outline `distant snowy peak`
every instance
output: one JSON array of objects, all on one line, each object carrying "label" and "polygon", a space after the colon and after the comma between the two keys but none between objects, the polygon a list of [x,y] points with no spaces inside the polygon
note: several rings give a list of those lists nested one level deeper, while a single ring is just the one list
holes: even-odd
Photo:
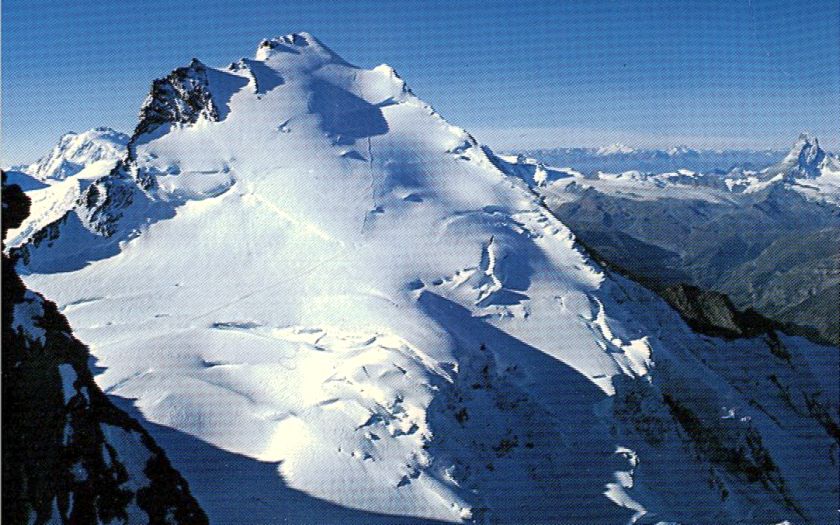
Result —
[{"label": "distant snowy peak", "polygon": [[101,161],[116,161],[123,156],[129,137],[125,134],[106,127],[100,127],[81,133],[70,132],[62,136],[58,143],[51,152],[23,170],[27,174],[39,180],[48,182],[62,180],[75,175],[91,164]]},{"label": "distant snowy peak", "polygon": [[616,143],[610,145],[599,148],[596,150],[596,154],[600,156],[604,156],[620,154],[631,154],[636,151],[632,148],[620,143]]},{"label": "distant snowy peak", "polygon": [[531,186],[545,187],[563,179],[583,178],[583,174],[569,168],[559,168],[549,167],[535,159],[520,155],[496,155],[488,148],[484,147],[484,151],[490,161],[503,172],[523,179]]},{"label": "distant snowy peak", "polygon": [[671,147],[667,149],[636,149],[620,143],[616,143],[595,149],[595,155],[604,157],[609,156],[637,156],[641,158],[658,158],[675,157],[696,156],[700,154],[700,151],[685,145],[679,145]]},{"label": "distant snowy peak", "polygon": [[667,150],[667,154],[671,156],[696,156],[701,153],[697,150],[684,145],[680,145],[672,147]]},{"label": "distant snowy peak", "polygon": [[792,148],[782,161],[767,168],[756,174],[731,174],[730,179],[747,193],[753,193],[767,189],[775,190],[779,188],[792,190],[803,195],[807,198],[840,205],[840,159],[822,149],[817,138],[804,132],[799,137]]},{"label": "distant snowy peak", "polygon": [[767,169],[766,173],[771,177],[780,174],[793,178],[805,178],[812,179],[818,177],[826,161],[829,160],[824,150],[820,147],[818,139],[807,133],[802,133],[784,159],[778,164]]}]

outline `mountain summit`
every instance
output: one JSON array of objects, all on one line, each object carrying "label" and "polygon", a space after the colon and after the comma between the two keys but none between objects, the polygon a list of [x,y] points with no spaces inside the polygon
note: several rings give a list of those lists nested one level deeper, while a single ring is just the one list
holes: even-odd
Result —
[{"label": "mountain summit", "polygon": [[[823,522],[836,516],[836,445],[811,411],[824,410],[831,422],[837,409],[807,364],[823,354],[798,339],[781,336],[731,341],[695,335],[660,298],[596,265],[523,180],[502,172],[498,158],[415,96],[389,65],[366,70],[347,63],[310,35],[301,33],[262,41],[255,56],[219,70],[195,61],[154,82],[124,159],[109,173],[89,185],[65,214],[29,235],[13,253],[28,285],[54,299],[105,370],[95,379],[110,395],[132,400],[214,523],[415,523],[422,520],[517,523],[560,522],[611,524],[633,520],[733,522],[759,516],[777,521],[807,516]],[[760,405],[756,399],[777,400],[788,387],[800,393],[789,401]]]},{"label": "mountain summit", "polygon": [[87,166],[95,162],[116,160],[121,157],[128,139],[127,135],[106,127],[100,127],[81,133],[69,132],[62,136],[59,142],[50,153],[24,169],[24,172],[42,181],[55,181],[62,180],[75,175]]},{"label": "mountain summit", "polygon": [[264,40],[260,43],[255,56],[256,60],[269,62],[288,54],[293,54],[297,55],[313,66],[330,62],[346,65],[350,65],[308,32],[300,32]]},{"label": "mountain summit", "polygon": [[602,147],[597,149],[596,154],[600,156],[616,155],[625,154],[630,154],[636,151],[632,148],[620,143],[615,143],[610,145]]},{"label": "mountain summit", "polygon": [[819,177],[825,162],[829,159],[824,151],[820,146],[817,138],[807,133],[802,133],[798,138],[789,152],[781,162],[775,166],[769,168],[768,173],[773,174],[783,173],[788,177],[795,179],[800,178],[813,179]]}]

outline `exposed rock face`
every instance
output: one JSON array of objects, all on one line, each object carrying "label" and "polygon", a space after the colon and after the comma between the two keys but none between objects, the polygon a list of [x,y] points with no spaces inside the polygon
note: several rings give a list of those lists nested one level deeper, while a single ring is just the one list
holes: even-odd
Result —
[{"label": "exposed rock face", "polygon": [[814,179],[820,175],[820,169],[823,163],[827,158],[826,154],[820,146],[817,138],[803,132],[799,137],[793,147],[783,161],[777,165],[768,169],[767,173],[771,176],[782,173],[785,177],[796,179],[801,178]]},{"label": "exposed rock face", "polygon": [[189,66],[175,69],[167,76],[154,81],[150,92],[140,110],[139,122],[132,139],[142,134],[150,132],[165,123],[181,123],[188,124],[195,123],[201,116],[214,121],[219,119],[219,113],[208,88],[207,70],[203,63],[194,58]]},{"label": "exposed rock face", "polygon": [[104,236],[111,236],[116,230],[116,223],[122,216],[122,210],[128,207],[134,200],[134,194],[137,188],[125,175],[125,169],[120,163],[111,174],[90,185],[86,192],[80,197],[78,211],[86,226],[92,231]]},{"label": "exposed rock face", "polygon": [[[100,246],[97,251],[109,251],[117,243],[134,235],[138,226],[137,221],[123,220],[128,214],[144,223],[156,216],[171,216],[172,208],[164,204],[153,205],[149,194],[154,188],[155,177],[151,174],[136,167],[135,148],[140,137],[168,124],[193,124],[202,118],[212,121],[220,120],[220,113],[211,93],[206,66],[194,58],[188,66],[175,69],[168,76],[154,80],[150,92],[140,110],[138,125],[130,138],[126,137],[126,151],[110,172],[89,184],[66,213],[37,232],[21,246],[12,249],[13,255],[28,265],[35,253],[44,248],[44,243],[65,242],[73,244],[73,239],[63,238],[77,235],[98,237]],[[81,254],[81,259],[92,257],[91,253]],[[68,227],[75,232],[67,234]]]},{"label": "exposed rock face", "polygon": [[771,331],[779,326],[752,310],[748,310],[744,312],[738,310],[727,296],[717,292],[703,290],[694,286],[683,284],[679,284],[662,288],[658,291],[666,301],[679,312],[682,318],[695,330],[706,334],[727,337],[753,337]]},{"label": "exposed rock face", "polygon": [[[114,406],[96,385],[88,366],[90,356],[86,347],[72,336],[70,327],[53,303],[26,288],[16,273],[12,261],[3,254],[3,325],[2,398],[4,421],[2,433],[3,487],[3,522],[8,523],[167,523],[198,524],[207,523],[207,518],[191,494],[186,481],[171,466],[164,453],[139,423]],[[3,233],[19,224],[28,213],[29,201],[17,186],[6,186],[4,174],[3,193]]]}]

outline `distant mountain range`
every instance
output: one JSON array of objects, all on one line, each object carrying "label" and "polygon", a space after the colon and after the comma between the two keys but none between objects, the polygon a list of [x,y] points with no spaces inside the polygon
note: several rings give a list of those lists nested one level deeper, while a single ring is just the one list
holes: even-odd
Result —
[{"label": "distant mountain range", "polygon": [[696,172],[685,169],[655,173],[636,170],[617,173],[602,172],[586,175],[577,170],[548,167],[545,162],[522,156],[500,158],[502,169],[527,180],[546,200],[547,204],[583,241],[613,263],[653,284],[663,286],[688,283],[728,294],[740,309],[752,308],[780,322],[804,327],[816,339],[840,345],[840,188],[840,159],[824,151],[816,138],[803,133],[788,152],[771,165],[751,171],[740,167],[728,171]]},{"label": "distant mountain range", "polygon": [[785,150],[743,150],[739,149],[713,150],[692,149],[686,146],[678,146],[665,149],[636,149],[620,144],[615,144],[598,148],[556,148],[519,151],[512,153],[538,159],[548,165],[559,167],[571,167],[583,173],[590,174],[599,171],[615,173],[632,170],[657,173],[682,169],[705,172],[718,171],[728,172],[735,168],[748,169],[759,169],[779,161],[785,154]]}]

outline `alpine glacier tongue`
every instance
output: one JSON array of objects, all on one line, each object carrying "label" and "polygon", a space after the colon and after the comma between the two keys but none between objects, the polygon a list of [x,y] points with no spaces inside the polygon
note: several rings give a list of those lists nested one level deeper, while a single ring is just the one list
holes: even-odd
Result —
[{"label": "alpine glacier tongue", "polygon": [[[785,506],[786,491],[815,490],[823,478],[790,478],[781,490],[773,476],[751,484],[724,476],[729,504],[720,506],[720,488],[708,479],[713,469],[684,447],[652,372],[654,358],[663,359],[662,377],[686,377],[696,398],[734,406],[746,419],[718,421],[714,406],[710,433],[719,424],[736,440],[771,422],[726,383],[726,370],[704,375],[705,365],[689,352],[714,345],[700,342],[662,303],[630,282],[613,280],[579,252],[568,229],[545,209],[523,180],[503,174],[468,133],[447,123],[413,94],[390,66],[363,70],[345,62],[308,33],[263,40],[254,59],[242,59],[221,71],[196,62],[157,82],[124,162],[78,201],[70,215],[22,259],[27,283],[60,303],[80,339],[89,343],[104,371],[96,380],[111,395],[133,399],[155,435],[170,452],[213,522],[312,521],[313,503],[291,495],[288,487],[334,504],[324,522],[370,522],[382,514],[451,521],[620,523],[649,513],[687,519],[739,516],[756,507],[781,520],[796,513]],[[648,424],[662,426],[656,446],[638,437],[612,402],[630,392],[650,407]],[[827,438],[813,437],[776,459],[784,470],[806,455],[819,471],[829,460]],[[652,491],[671,478],[668,464],[682,465],[683,491]],[[230,475],[208,480],[199,466],[216,460],[231,465]],[[266,461],[278,467],[274,485],[256,475]],[[84,254],[86,264],[70,261],[63,249]],[[187,447],[183,443],[195,437],[211,446]],[[789,435],[782,433],[765,446],[774,447]],[[252,469],[235,470],[250,460]]]}]

